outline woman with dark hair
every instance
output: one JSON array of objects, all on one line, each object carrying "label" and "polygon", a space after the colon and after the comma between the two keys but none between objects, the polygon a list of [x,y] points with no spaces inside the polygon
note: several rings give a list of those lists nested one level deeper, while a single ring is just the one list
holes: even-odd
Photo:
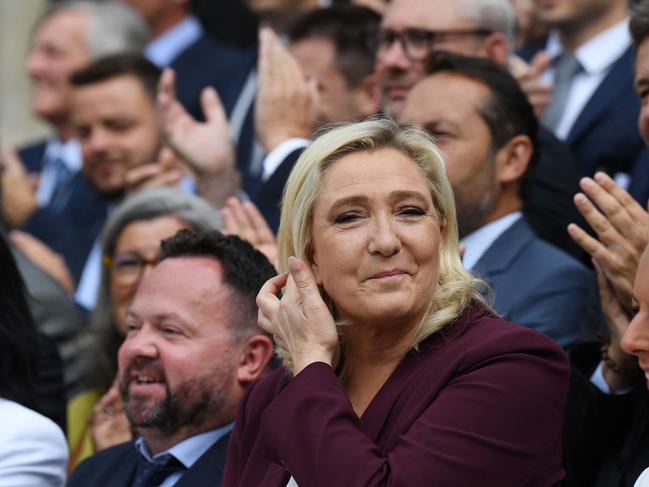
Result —
[{"label": "woman with dark hair", "polygon": [[[64,434],[54,422],[39,413],[41,404],[52,403],[52,391],[63,390],[60,361],[52,344],[39,335],[28,308],[23,283],[9,246],[4,237],[0,234],[0,330],[0,415],[3,419],[3,426],[0,430],[0,477],[4,485],[24,485],[57,486],[64,484],[67,459],[67,447]],[[53,368],[45,367],[52,352],[58,361]]]}]

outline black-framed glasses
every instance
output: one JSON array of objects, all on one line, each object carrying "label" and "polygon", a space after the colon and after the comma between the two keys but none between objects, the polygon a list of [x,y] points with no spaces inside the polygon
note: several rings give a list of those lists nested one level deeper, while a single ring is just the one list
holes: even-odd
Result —
[{"label": "black-framed glasses", "polygon": [[471,29],[466,29],[444,30],[434,31],[422,29],[407,29],[401,32],[397,32],[390,29],[380,29],[378,37],[378,52],[387,50],[393,45],[395,41],[399,41],[404,54],[412,61],[421,61],[433,50],[436,43],[446,38],[451,37],[473,36],[484,37],[491,35],[493,31],[482,28],[475,28]]},{"label": "black-framed glasses", "polygon": [[128,252],[114,257],[106,255],[103,258],[104,266],[111,271],[111,277],[116,284],[127,286],[132,285],[138,282],[142,276],[144,270],[147,266],[152,267],[156,265],[159,261],[159,255],[151,259],[146,258],[140,254],[135,252]]}]

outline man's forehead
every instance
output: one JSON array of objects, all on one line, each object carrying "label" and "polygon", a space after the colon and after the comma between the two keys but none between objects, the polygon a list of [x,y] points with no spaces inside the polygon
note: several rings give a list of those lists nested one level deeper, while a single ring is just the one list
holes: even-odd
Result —
[{"label": "man's forehead", "polygon": [[133,306],[137,310],[142,305],[143,297],[148,310],[151,297],[156,304],[155,309],[174,304],[183,304],[193,309],[200,307],[211,306],[220,310],[223,306],[223,301],[229,298],[230,290],[224,281],[223,267],[220,262],[213,258],[188,256],[167,258],[154,267],[152,271],[144,276],[139,286]]},{"label": "man's forehead", "polygon": [[[477,107],[482,106],[489,95],[489,88],[482,83],[462,75],[453,73],[440,72],[427,75],[414,86],[406,99],[403,115],[404,121],[421,123],[425,121],[448,121],[459,120],[469,112],[478,112]],[[450,106],[456,108],[451,111]]]},{"label": "man's forehead", "polygon": [[419,28],[433,30],[446,30],[456,28],[460,20],[457,14],[457,0],[393,0],[389,3],[383,18],[382,26],[397,29]]}]

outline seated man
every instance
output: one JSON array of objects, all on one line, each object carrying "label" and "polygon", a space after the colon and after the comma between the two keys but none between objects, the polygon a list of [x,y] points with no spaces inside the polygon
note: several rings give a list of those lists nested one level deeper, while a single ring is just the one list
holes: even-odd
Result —
[{"label": "seated man", "polygon": [[[378,102],[373,74],[374,54],[372,41],[380,19],[374,12],[355,6],[337,6],[326,9],[316,9],[297,19],[289,34],[289,48],[285,48],[277,37],[267,29],[262,29],[259,68],[260,85],[256,100],[255,125],[256,136],[264,151],[269,154],[257,168],[246,167],[247,157],[238,156],[238,167],[242,175],[242,186],[275,230],[278,224],[278,205],[284,184],[293,165],[306,145],[313,130],[326,122],[345,122],[361,120],[378,112]],[[219,167],[233,165],[226,159],[234,157],[231,151],[226,153],[223,148],[231,144],[228,127],[221,110],[213,109],[214,102],[205,106],[207,123],[201,124],[192,119],[174,97],[174,76],[166,72],[162,79],[160,101],[170,145],[194,165],[213,168],[217,173]]]},{"label": "seated man", "polygon": [[184,230],[162,242],[162,260],[143,278],[127,317],[127,335],[118,356],[120,387],[127,417],[141,436],[138,440],[107,449],[83,462],[72,475],[68,486],[102,486],[159,485],[167,478],[165,485],[186,486],[219,485],[227,449],[227,444],[237,406],[247,387],[264,372],[272,354],[272,341],[257,326],[256,295],[266,280],[276,273],[265,257],[239,238],[214,232],[198,235]]},{"label": "seated man", "polygon": [[[74,72],[88,66],[91,62],[107,55],[142,52],[147,35],[147,27],[137,13],[127,6],[110,2],[80,1],[54,3],[36,23],[26,64],[27,73],[32,81],[31,109],[34,115],[48,123],[54,129],[51,138],[20,149],[17,155],[11,151],[4,154],[4,164],[10,169],[3,174],[5,193],[3,197],[3,215],[5,223],[13,227],[19,227],[44,242],[56,252],[67,258],[67,264],[72,272],[72,288],[78,281],[89,245],[81,239],[73,243],[75,248],[71,248],[68,236],[101,223],[105,209],[105,203],[81,174],[82,158],[78,140],[74,136],[70,118],[70,103],[72,88],[69,79]],[[35,191],[27,172],[38,175],[39,181]],[[74,215],[74,219],[63,217],[65,213]],[[24,245],[20,245],[21,250],[27,250]]]},{"label": "seated man", "polygon": [[[161,126],[155,104],[156,90],[160,70],[143,57],[128,55],[105,57],[71,77],[74,88],[72,99],[72,123],[81,144],[83,159],[82,172],[95,190],[109,202],[109,207],[119,202],[127,190],[131,191],[153,185],[176,185],[190,181],[184,178],[187,170],[169,150],[165,149]],[[85,243],[87,251],[92,245],[92,252],[88,258],[83,260],[83,271],[76,294],[77,302],[89,309],[93,308],[97,285],[100,252],[96,239],[103,224],[101,220],[96,227],[83,229],[83,234],[66,236],[69,242],[78,252],[80,238]],[[200,192],[211,180],[199,170],[195,170],[196,187]],[[67,218],[74,218],[74,214],[68,214]]]},{"label": "seated man", "polygon": [[574,258],[536,236],[521,213],[523,197],[536,156],[535,149],[537,122],[531,106],[515,80],[502,66],[486,59],[470,58],[440,52],[431,57],[427,66],[429,74],[414,86],[406,99],[403,114],[403,120],[419,124],[432,134],[446,157],[447,174],[455,193],[461,243],[466,247],[463,261],[466,268],[475,271],[494,288],[494,309],[507,319],[544,332],[566,348],[578,341],[593,274]]}]

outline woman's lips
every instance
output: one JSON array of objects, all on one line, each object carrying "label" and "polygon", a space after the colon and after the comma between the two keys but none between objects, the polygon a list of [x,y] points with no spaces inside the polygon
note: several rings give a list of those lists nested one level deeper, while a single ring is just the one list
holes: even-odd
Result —
[{"label": "woman's lips", "polygon": [[372,276],[371,275],[371,279],[384,279],[403,275],[408,274],[404,271],[399,269],[393,269],[395,270],[391,270],[378,273]]}]

